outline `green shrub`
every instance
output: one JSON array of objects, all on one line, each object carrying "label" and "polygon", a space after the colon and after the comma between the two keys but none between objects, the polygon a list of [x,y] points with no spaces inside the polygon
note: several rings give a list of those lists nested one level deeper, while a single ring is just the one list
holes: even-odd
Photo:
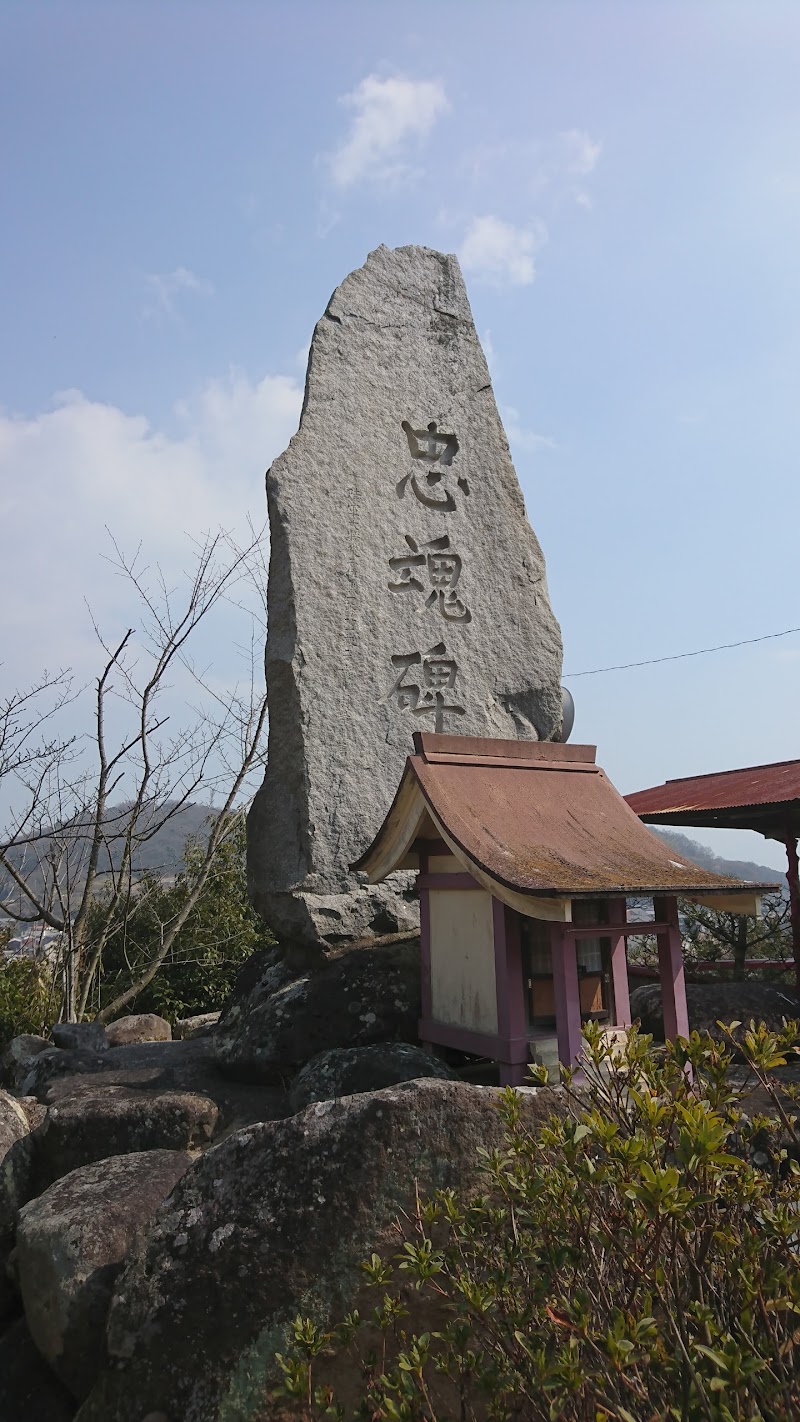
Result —
[{"label": "green shrub", "polygon": [[[177,1018],[214,1010],[223,1006],[240,967],[254,951],[274,941],[247,898],[244,825],[241,821],[221,846],[203,891],[155,977],[125,1009],[130,1012],[155,1012],[174,1022]],[[169,881],[146,872],[123,898],[113,919],[103,955],[101,972],[91,1004],[92,1014],[131,986],[154,957],[165,933],[185,904],[192,877],[203,857],[203,842],[189,840],[184,849],[185,870]],[[100,899],[90,909],[87,939],[90,945],[106,921],[107,899]]]},{"label": "green shrub", "polygon": [[[502,1098],[506,1146],[483,1157],[484,1195],[467,1201],[448,1191],[420,1203],[416,1220],[405,1222],[402,1248],[393,1259],[371,1258],[364,1273],[379,1297],[374,1314],[352,1314],[334,1329],[309,1319],[296,1319],[288,1350],[277,1357],[283,1378],[280,1404],[306,1416],[359,1416],[375,1422],[443,1422],[444,1418],[528,1419],[532,1422],[659,1422],[663,1419],[718,1422],[787,1422],[800,1416],[800,1174],[796,1119],[773,1074],[795,1054],[796,1023],[779,1035],[751,1026],[745,1044],[755,1085],[771,1112],[751,1117],[742,1112],[743,1083],[732,1079],[730,1051],[697,1034],[656,1054],[650,1038],[633,1032],[614,1071],[609,1047],[596,1025],[586,1028],[586,1084],[567,1073],[563,1082],[570,1110],[532,1137],[522,1126],[519,1097],[509,1089]],[[343,1404],[343,1377],[357,1384],[356,1400]],[[411,1331],[422,1317],[426,1332]]]},{"label": "green shrub", "polygon": [[46,966],[27,957],[9,958],[0,954],[0,1050],[4,1049],[13,1037],[23,1033],[44,1034],[54,1020],[58,1010],[58,996],[54,989],[51,975]]}]

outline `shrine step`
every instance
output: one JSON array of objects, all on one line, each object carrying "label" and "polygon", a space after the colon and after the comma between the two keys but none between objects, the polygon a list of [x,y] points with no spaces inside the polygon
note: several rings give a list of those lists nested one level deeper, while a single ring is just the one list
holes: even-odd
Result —
[{"label": "shrine step", "polygon": [[551,1037],[537,1037],[530,1040],[530,1053],[531,1059],[540,1065],[546,1067],[549,1072],[557,1075],[559,1064],[557,1036]]}]

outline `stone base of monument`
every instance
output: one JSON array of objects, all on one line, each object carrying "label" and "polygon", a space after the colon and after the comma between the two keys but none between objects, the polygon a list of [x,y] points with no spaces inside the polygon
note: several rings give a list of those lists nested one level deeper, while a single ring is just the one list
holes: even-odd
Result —
[{"label": "stone base of monument", "polygon": [[276,892],[253,890],[254,905],[279,939],[306,945],[333,946],[350,941],[391,934],[419,931],[419,899],[412,873],[396,873],[385,882],[377,885],[361,884],[348,893]]}]

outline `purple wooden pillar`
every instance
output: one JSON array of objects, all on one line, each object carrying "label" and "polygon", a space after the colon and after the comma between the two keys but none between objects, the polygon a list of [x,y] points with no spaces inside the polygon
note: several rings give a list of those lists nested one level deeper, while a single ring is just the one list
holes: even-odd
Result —
[{"label": "purple wooden pillar", "polygon": [[[432,1015],[431,958],[430,931],[430,910],[429,889],[419,888],[420,912],[421,974],[421,1016],[424,1021],[429,1021]],[[420,850],[418,875],[422,876],[428,873],[428,854]]]},{"label": "purple wooden pillar", "polygon": [[790,918],[796,986],[798,993],[800,993],[800,866],[798,861],[797,838],[787,826],[784,842],[787,854],[787,880],[789,892]]},{"label": "purple wooden pillar", "polygon": [[523,1085],[527,1071],[527,1026],[523,990],[520,929],[518,915],[494,896],[492,901],[497,1017],[497,1038],[504,1044],[508,1060],[498,1061],[500,1085]]},{"label": "purple wooden pillar", "polygon": [[609,917],[611,945],[610,961],[615,1012],[614,1025],[624,1027],[631,1026],[631,1017],[626,949],[627,938],[623,933],[614,934],[613,929],[615,925],[625,925],[627,921],[627,907],[625,898],[609,900]]},{"label": "purple wooden pillar", "polygon": [[654,914],[657,922],[665,923],[669,926],[657,935],[665,1040],[673,1040],[678,1036],[689,1038],[689,1030],[681,936],[679,927],[677,901],[675,896],[654,899]]},{"label": "purple wooden pillar", "polygon": [[574,937],[565,931],[565,925],[554,922],[551,926],[551,951],[559,1061],[566,1066],[574,1065],[582,1050],[580,995],[578,978],[576,944]]}]

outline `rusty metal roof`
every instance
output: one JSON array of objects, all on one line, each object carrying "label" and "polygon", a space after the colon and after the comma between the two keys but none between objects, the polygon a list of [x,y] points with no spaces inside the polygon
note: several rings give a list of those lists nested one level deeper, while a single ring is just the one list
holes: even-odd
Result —
[{"label": "rusty metal roof", "polygon": [[771,836],[795,833],[800,825],[800,760],[793,760],[674,780],[624,797],[628,804],[641,818],[654,823],[679,823],[689,825],[715,827],[750,828]]},{"label": "rusty metal roof", "polygon": [[438,828],[466,866],[522,895],[573,897],[608,895],[729,893],[763,887],[704,871],[673,852],[643,825],[595,762],[595,747],[446,736],[417,733],[396,798],[375,841],[354,867],[380,878],[401,864],[410,865],[408,850],[424,819]]}]

